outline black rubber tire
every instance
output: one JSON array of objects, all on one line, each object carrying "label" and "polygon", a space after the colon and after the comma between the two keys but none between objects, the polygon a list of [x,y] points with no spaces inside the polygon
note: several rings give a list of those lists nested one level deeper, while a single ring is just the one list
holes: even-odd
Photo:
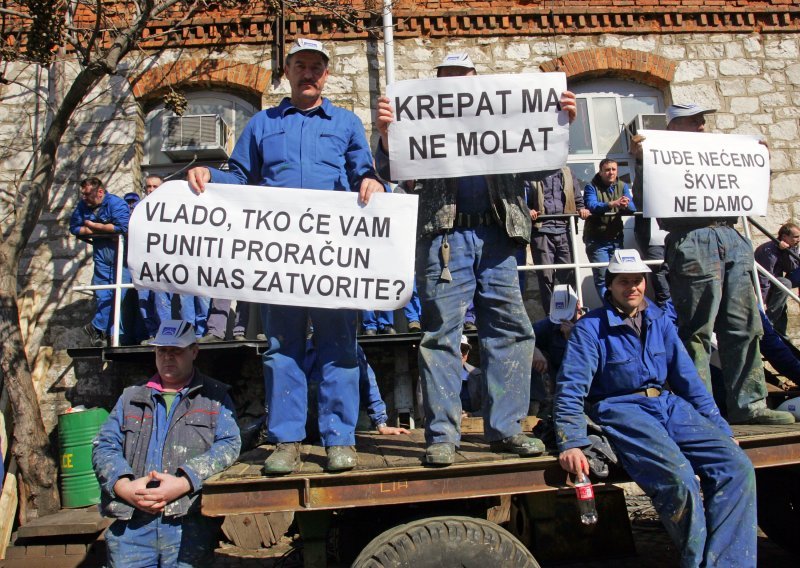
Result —
[{"label": "black rubber tire", "polygon": [[798,535],[800,535],[800,467],[795,466],[756,470],[757,486],[757,501],[758,523],[762,531],[776,544],[787,550],[796,550]]},{"label": "black rubber tire", "polygon": [[428,518],[397,526],[379,535],[366,546],[353,563],[352,568],[539,568],[539,564],[521,542],[510,533],[496,524],[483,519],[458,516]]}]

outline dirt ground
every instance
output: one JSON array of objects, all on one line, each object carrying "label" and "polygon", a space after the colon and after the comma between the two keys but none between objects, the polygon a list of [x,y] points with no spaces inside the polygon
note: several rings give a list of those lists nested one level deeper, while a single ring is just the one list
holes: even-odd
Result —
[{"label": "dirt ground", "polygon": [[[543,566],[557,566],[561,568],[640,568],[644,566],[648,568],[675,568],[679,566],[677,550],[661,524],[649,499],[634,486],[626,489],[626,500],[636,551],[634,556],[609,560],[562,564],[543,564]],[[219,549],[216,556],[218,567],[231,568],[303,568],[302,551],[299,546],[295,548],[289,538],[284,541],[272,549],[258,552],[248,551],[230,546]],[[776,568],[795,565],[796,559],[790,552],[777,546],[759,531],[758,546],[758,568]],[[347,568],[347,564],[337,564],[332,558],[329,562],[329,568]]]}]

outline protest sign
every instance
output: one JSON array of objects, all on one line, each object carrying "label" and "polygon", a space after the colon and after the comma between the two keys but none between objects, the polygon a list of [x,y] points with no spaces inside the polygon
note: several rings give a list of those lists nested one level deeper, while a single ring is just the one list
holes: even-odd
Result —
[{"label": "protest sign", "polygon": [[755,137],[742,135],[642,130],[641,134],[645,137],[643,144],[643,216],[648,217],[725,217],[765,215],[767,210],[770,175],[769,152]]},{"label": "protest sign", "polygon": [[162,185],[135,208],[130,221],[128,262],[136,287],[215,298],[306,307],[391,310],[404,306],[412,294],[413,282],[417,197],[412,195],[373,194],[367,206],[358,205],[358,193],[332,191],[211,184],[198,196],[182,181],[172,181]]},{"label": "protest sign", "polygon": [[560,110],[560,96],[566,89],[566,76],[562,73],[527,74],[474,76],[399,81],[388,85],[387,94],[393,107],[395,120],[389,126],[389,154],[392,180],[458,177],[472,175],[506,173],[556,169],[566,164],[569,141],[569,123],[567,113]]}]

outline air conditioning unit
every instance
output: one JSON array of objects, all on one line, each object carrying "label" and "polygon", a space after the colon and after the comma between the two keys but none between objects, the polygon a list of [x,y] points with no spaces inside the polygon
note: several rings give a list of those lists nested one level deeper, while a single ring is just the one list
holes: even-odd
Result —
[{"label": "air conditioning unit", "polygon": [[165,120],[163,141],[161,151],[168,155],[173,161],[184,161],[196,159],[228,159],[233,148],[233,132],[220,115],[214,114],[197,115],[169,116]]},{"label": "air conditioning unit", "polygon": [[630,148],[630,138],[642,130],[666,130],[666,115],[663,113],[651,113],[649,114],[639,114],[628,124],[626,128],[628,136],[628,145]]}]

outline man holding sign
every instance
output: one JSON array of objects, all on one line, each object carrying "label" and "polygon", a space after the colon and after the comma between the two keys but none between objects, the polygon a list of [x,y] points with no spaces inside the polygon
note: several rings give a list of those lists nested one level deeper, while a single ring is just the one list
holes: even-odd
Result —
[{"label": "man holding sign", "polygon": [[[425,141],[412,142],[412,155],[425,143],[430,160],[417,166],[424,177],[459,153],[483,151],[484,159],[472,156],[459,171],[416,181],[420,196],[416,261],[417,286],[422,306],[423,337],[419,349],[419,366],[423,389],[427,464],[444,466],[453,463],[460,438],[461,336],[466,308],[474,301],[484,377],[483,396],[484,435],[494,451],[530,456],[545,451],[541,440],[522,435],[520,421],[527,413],[534,335],[518,288],[516,250],[530,241],[531,219],[524,195],[523,179],[506,168],[496,171],[499,162],[525,153],[528,165],[547,153],[548,144],[568,130],[567,115],[573,120],[576,110],[574,95],[536,87],[522,91],[521,114],[536,107],[539,114],[521,117],[502,112],[519,101],[511,85],[473,79],[451,79],[476,76],[475,67],[466,53],[449,54],[437,68],[437,80],[390,85],[390,91],[415,86],[421,93],[405,93],[392,101],[385,97],[378,100],[377,127],[381,136],[376,160],[384,178],[402,172],[403,161],[389,152],[390,126],[394,121],[392,137],[402,135],[403,122],[431,115],[433,107],[428,102],[438,101],[433,128],[445,121],[463,135],[451,137],[453,154],[445,160],[434,159],[447,143],[448,134],[433,134]],[[490,128],[479,131],[476,115],[491,116]],[[503,157],[498,157],[497,139],[503,139]],[[430,94],[440,87],[452,89],[451,93]],[[538,83],[543,86],[550,77],[542,76]],[[483,145],[469,144],[469,140],[481,140]],[[522,133],[511,131],[516,122]],[[509,77],[494,76],[500,83]],[[402,143],[393,152],[406,149]]]},{"label": "man holding sign", "polygon": [[[286,75],[291,87],[291,97],[284,99],[279,105],[256,114],[244,129],[230,158],[228,172],[202,167],[190,169],[187,178],[191,188],[201,193],[208,182],[359,192],[360,201],[366,204],[373,193],[385,191],[383,184],[377,180],[363,126],[354,113],[335,106],[321,95],[328,76],[329,55],[321,42],[299,38],[291,47],[286,60]],[[302,369],[309,319],[314,327],[322,375],[319,400],[320,431],[328,455],[327,470],[332,471],[348,470],[356,466],[355,437],[359,396],[355,311],[270,305],[264,307],[262,314],[270,345],[263,357],[269,439],[278,446],[265,462],[265,473],[270,474],[289,474],[300,462],[300,442],[304,439],[307,410],[307,378]]]},{"label": "man holding sign", "polygon": [[[711,379],[709,363],[712,332],[717,334],[723,374],[724,399],[729,423],[783,424],[795,422],[791,413],[768,409],[765,400],[767,392],[758,340],[762,332],[753,284],[754,259],[751,243],[734,229],[737,217],[716,213],[714,217],[687,216],[688,210],[659,220],[661,227],[667,231],[665,259],[669,269],[671,293],[678,316],[679,334],[707,387],[711,390]],[[685,186],[689,195],[682,203],[691,203],[692,193],[698,201],[714,200],[724,190],[737,189],[737,174],[716,174],[703,161],[719,161],[719,157],[710,155],[706,147],[700,152],[665,153],[645,147],[645,157],[672,161],[692,187]],[[667,131],[696,133],[705,131],[705,115],[716,111],[694,104],[674,104],[667,109]],[[757,164],[764,158],[754,152],[749,154],[729,152],[727,159],[741,172],[747,171],[740,165],[751,162]],[[703,165],[702,173],[692,175],[689,166]],[[649,200],[648,177],[645,177],[645,202]],[[732,166],[727,171],[736,171]]]}]

